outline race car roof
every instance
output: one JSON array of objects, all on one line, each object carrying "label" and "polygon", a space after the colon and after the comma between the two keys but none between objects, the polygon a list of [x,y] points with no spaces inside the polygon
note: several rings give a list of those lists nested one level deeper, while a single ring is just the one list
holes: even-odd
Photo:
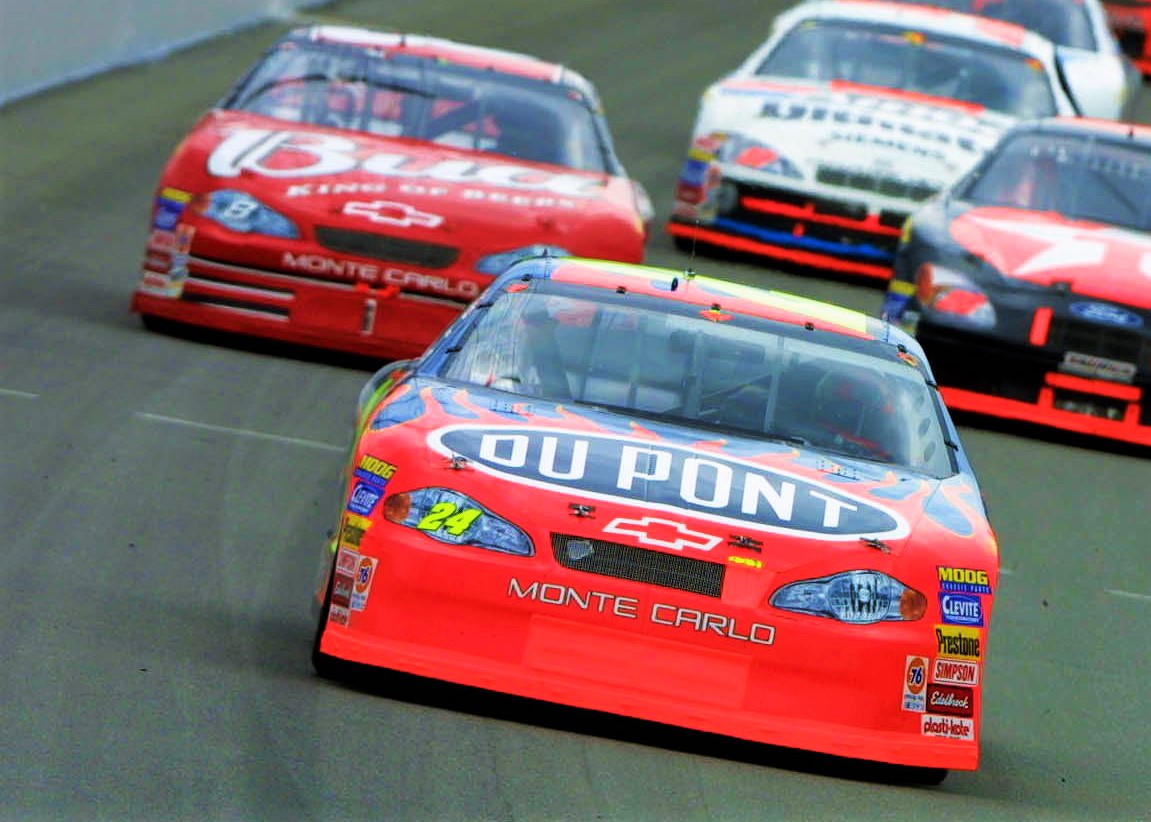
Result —
[{"label": "race car roof", "polygon": [[576,74],[562,65],[517,52],[463,43],[433,36],[381,31],[349,26],[317,25],[292,33],[314,42],[327,43],[370,49],[385,55],[402,53],[418,57],[428,57],[478,68],[484,68],[556,83],[566,83],[569,75]]},{"label": "race car roof", "polygon": [[1045,38],[1018,25],[989,18],[962,13],[939,7],[913,5],[875,0],[808,0],[783,13],[780,18],[809,19],[813,18],[850,20],[897,26],[1007,47],[1038,57],[1050,59],[1055,47]]},{"label": "race car roof", "polygon": [[689,270],[682,272],[664,268],[581,258],[535,258],[544,260],[545,268],[531,271],[532,276],[545,276],[555,281],[580,284],[615,291],[624,290],[695,305],[720,315],[726,310],[863,338],[880,338],[895,343],[904,342],[898,329],[856,310],[785,292],[760,288],[695,274]]}]

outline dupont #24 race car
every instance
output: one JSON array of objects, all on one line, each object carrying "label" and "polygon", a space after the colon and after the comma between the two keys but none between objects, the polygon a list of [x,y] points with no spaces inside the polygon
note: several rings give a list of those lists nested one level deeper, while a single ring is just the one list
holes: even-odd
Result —
[{"label": "dupont #24 race car", "polygon": [[1079,112],[1061,81],[1053,44],[1019,26],[941,9],[853,0],[802,3],[777,17],[770,37],[738,68],[704,93],[667,228],[679,249],[714,246],[809,267],[883,281],[888,280],[902,222],[917,206],[970,169],[1016,119]]},{"label": "dupont #24 race car", "polygon": [[999,569],[998,549],[975,477],[915,339],[874,317],[809,299],[661,269],[609,262],[547,257],[517,262],[418,360],[389,364],[362,391],[337,531],[325,552],[313,661],[320,674],[337,675],[364,665],[771,744],[924,769],[929,778],[978,767],[987,640]]},{"label": "dupont #24 race car", "polygon": [[1060,118],[1018,125],[973,173],[914,215],[904,233],[883,310],[886,317],[915,334],[929,356],[950,408],[975,412],[1143,445],[1151,445],[1151,202],[1151,128],[1082,118]]},{"label": "dupont #24 race car", "polygon": [[592,84],[572,70],[533,57],[426,37],[324,26],[295,30],[272,46],[215,108],[202,117],[170,158],[158,185],[141,276],[131,306],[148,321],[165,320],[388,359],[417,355],[511,260],[536,253],[581,254],[639,263],[653,211],[641,184],[625,176]]}]

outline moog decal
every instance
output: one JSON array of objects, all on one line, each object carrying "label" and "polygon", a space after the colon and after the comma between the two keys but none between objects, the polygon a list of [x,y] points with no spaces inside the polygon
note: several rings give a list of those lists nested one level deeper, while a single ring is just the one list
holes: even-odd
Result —
[{"label": "moog decal", "polygon": [[447,457],[462,456],[476,469],[521,484],[569,492],[577,491],[581,496],[642,504],[646,509],[697,513],[715,521],[819,539],[846,540],[867,536],[899,538],[908,534],[908,524],[897,513],[830,486],[761,465],[668,444],[587,433],[548,429],[492,428],[466,425],[441,428],[428,434],[429,447]]}]

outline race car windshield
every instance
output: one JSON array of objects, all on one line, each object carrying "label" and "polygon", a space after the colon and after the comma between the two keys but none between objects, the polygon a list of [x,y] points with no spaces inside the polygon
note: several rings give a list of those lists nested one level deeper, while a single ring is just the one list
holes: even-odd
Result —
[{"label": "race car windshield", "polygon": [[443,378],[561,404],[592,406],[669,423],[688,425],[731,435],[787,442],[940,476],[951,475],[954,469],[936,402],[921,370],[894,355],[878,356],[876,343],[735,314],[719,322],[707,319],[708,310],[632,295],[607,301],[600,289],[578,289],[536,282],[530,290],[503,293],[491,303],[441,373]]},{"label": "race car windshield", "polygon": [[858,22],[809,20],[791,30],[757,68],[757,75],[827,81],[840,81],[923,94],[972,104],[1019,118],[1043,117],[1056,113],[1054,97],[1042,63],[1024,54],[989,44]]},{"label": "race car windshield", "polygon": [[1030,133],[1006,139],[979,175],[973,178],[961,198],[979,204],[1054,212],[1071,219],[1087,220],[1144,232],[1151,232],[1151,150],[1147,146],[1088,136],[1066,136]]},{"label": "race car windshield", "polygon": [[935,6],[1016,24],[1041,35],[1056,45],[1096,51],[1098,46],[1086,5],[1082,0],[894,0],[906,4]]},{"label": "race car windshield", "polygon": [[357,49],[316,46],[305,47],[295,43],[272,51],[222,104],[225,108],[252,112],[293,122],[431,142],[446,146],[502,154],[526,161],[552,164],[597,173],[615,173],[602,131],[581,95],[553,84],[403,54],[385,59]]}]

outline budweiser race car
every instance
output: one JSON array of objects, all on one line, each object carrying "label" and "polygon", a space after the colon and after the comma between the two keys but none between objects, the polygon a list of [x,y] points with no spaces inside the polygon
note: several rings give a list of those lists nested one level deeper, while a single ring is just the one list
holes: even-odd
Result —
[{"label": "budweiser race car", "polygon": [[569,69],[528,56],[433,38],[321,25],[294,31],[272,46],[213,110],[202,117],[171,157],[158,184],[142,271],[131,305],[146,321],[172,321],[389,359],[417,355],[496,274],[520,256],[549,252],[640,262],[653,210],[643,187],[625,175],[592,84]]},{"label": "budweiser race car", "polygon": [[1142,445],[1151,445],[1151,238],[1151,127],[1084,119],[1058,118],[1017,125],[979,167],[953,188],[915,214],[905,230],[883,309],[885,316],[916,335],[933,362],[946,402],[952,409],[982,413]]},{"label": "budweiser race car", "polygon": [[971,168],[1016,119],[1078,112],[1060,77],[1052,43],[1015,25],[936,8],[854,0],[826,0],[801,4],[777,17],[771,36],[738,68],[703,94],[688,155],[677,186],[668,230],[683,251],[702,244],[864,278],[888,280],[900,228],[910,211]]},{"label": "budweiser race car", "polygon": [[1018,24],[1047,38],[1056,46],[1057,65],[1061,72],[1074,78],[1080,111],[1085,115],[1113,119],[1128,120],[1133,118],[1142,88],[1142,78],[1139,70],[1128,56],[1124,54],[1111,28],[1102,0],[899,0],[905,2],[941,7]]},{"label": "budweiser race car", "polygon": [[343,675],[364,665],[777,745],[919,768],[931,779],[978,766],[987,637],[998,576],[998,551],[975,478],[918,344],[896,327],[836,305],[668,270],[602,261],[544,257],[515,263],[417,360],[389,364],[362,391],[338,526],[324,555],[313,663],[321,675]]},{"label": "budweiser race car", "polygon": [[1114,32],[1122,51],[1131,58],[1143,75],[1151,75],[1151,44],[1148,40],[1148,33],[1151,28],[1151,0],[1105,0],[1104,4],[1110,26]]}]

